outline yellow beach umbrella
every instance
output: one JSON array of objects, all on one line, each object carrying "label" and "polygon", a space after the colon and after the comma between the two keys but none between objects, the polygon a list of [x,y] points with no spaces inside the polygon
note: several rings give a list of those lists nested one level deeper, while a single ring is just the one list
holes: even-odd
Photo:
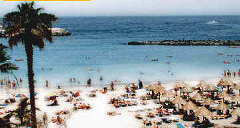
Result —
[{"label": "yellow beach umbrella", "polygon": [[232,115],[239,116],[240,116],[240,108],[238,106],[237,108],[233,110]]},{"label": "yellow beach umbrella", "polygon": [[235,82],[234,87],[234,89],[239,90],[240,90],[240,84],[238,83],[237,85]]},{"label": "yellow beach umbrella", "polygon": [[183,97],[178,96],[176,96],[172,102],[174,104],[185,104],[187,102],[183,99],[181,98]]},{"label": "yellow beach umbrella", "polygon": [[233,98],[231,96],[224,91],[223,93],[219,94],[219,96],[225,100],[229,101]]},{"label": "yellow beach umbrella", "polygon": [[49,93],[47,96],[51,97],[52,96],[57,96],[57,93]]},{"label": "yellow beach umbrella", "polygon": [[168,98],[171,98],[175,96],[176,94],[174,92],[170,91],[167,91],[162,95]]},{"label": "yellow beach umbrella", "polygon": [[209,84],[208,84],[205,89],[205,90],[209,91],[213,91],[216,90],[216,86]]},{"label": "yellow beach umbrella", "polygon": [[200,116],[209,117],[213,114],[205,107],[199,107],[196,111],[196,113],[195,111],[196,116]]},{"label": "yellow beach umbrella", "polygon": [[149,85],[144,88],[151,90],[154,90],[154,85]]},{"label": "yellow beach umbrella", "polygon": [[183,107],[184,110],[195,110],[196,109],[196,105],[191,102],[193,101],[188,101]]},{"label": "yellow beach umbrella", "polygon": [[183,88],[184,86],[184,84],[180,82],[176,82],[175,87],[173,88],[180,89],[178,88]]},{"label": "yellow beach umbrella", "polygon": [[232,96],[232,101],[236,102],[240,102],[240,96],[238,95],[233,97]]},{"label": "yellow beach umbrella", "polygon": [[234,83],[229,79],[222,79],[218,82],[218,86],[223,86],[224,87],[228,86],[232,86]]},{"label": "yellow beach umbrella", "polygon": [[192,99],[197,100],[202,100],[202,96],[198,93],[196,93],[192,98]]},{"label": "yellow beach umbrella", "polygon": [[154,88],[154,92],[156,93],[160,93],[161,94],[165,93],[165,88],[161,85],[155,85]]},{"label": "yellow beach umbrella", "polygon": [[211,105],[213,101],[209,98],[208,98],[204,100],[203,104],[206,105]]},{"label": "yellow beach umbrella", "polygon": [[204,89],[207,85],[207,83],[203,80],[201,80],[196,86],[202,89]]},{"label": "yellow beach umbrella", "polygon": [[215,108],[218,110],[224,110],[228,109],[228,106],[223,102],[222,102]]}]

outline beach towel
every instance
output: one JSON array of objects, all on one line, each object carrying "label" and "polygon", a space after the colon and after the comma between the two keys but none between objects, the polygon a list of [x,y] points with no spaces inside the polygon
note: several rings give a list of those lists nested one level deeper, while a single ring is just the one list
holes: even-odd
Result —
[{"label": "beach towel", "polygon": [[7,106],[9,104],[0,104],[0,106]]},{"label": "beach towel", "polygon": [[176,126],[177,124],[177,128],[185,128],[185,126],[181,123],[177,123]]},{"label": "beach towel", "polygon": [[22,95],[21,94],[17,94],[16,97],[21,97]]}]

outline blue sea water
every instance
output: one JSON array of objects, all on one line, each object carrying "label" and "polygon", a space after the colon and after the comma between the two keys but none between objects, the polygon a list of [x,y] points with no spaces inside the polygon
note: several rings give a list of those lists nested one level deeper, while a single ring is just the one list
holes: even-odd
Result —
[{"label": "blue sea water", "polygon": [[[47,43],[46,48],[41,51],[36,48],[34,55],[34,63],[35,77],[37,81],[37,86],[42,86],[44,81],[49,80],[53,85],[61,84],[68,85],[68,78],[75,77],[79,80],[81,84],[84,84],[88,78],[92,78],[94,83],[100,84],[99,77],[102,76],[104,80],[101,84],[109,82],[113,80],[119,80],[129,82],[133,82],[139,79],[146,81],[154,81],[159,80],[165,82],[179,80],[193,80],[212,79],[221,76],[223,71],[227,69],[236,70],[240,68],[238,59],[240,59],[240,48],[235,48],[211,46],[212,47],[202,46],[129,46],[124,44],[130,41],[163,40],[180,40],[184,39],[199,40],[211,39],[222,40],[240,40],[240,16],[173,16],[163,17],[61,17],[54,26],[68,29],[73,35],[65,37],[54,37],[54,43]],[[21,69],[15,72],[18,77],[27,78],[26,57],[23,46],[20,45],[8,51],[13,61],[18,58],[24,58],[24,62],[15,62]],[[230,61],[232,64],[224,64],[223,61]],[[2,43],[7,44],[7,40],[1,39]],[[157,58],[160,61],[150,61]],[[218,55],[218,53],[224,53],[224,55]]]}]

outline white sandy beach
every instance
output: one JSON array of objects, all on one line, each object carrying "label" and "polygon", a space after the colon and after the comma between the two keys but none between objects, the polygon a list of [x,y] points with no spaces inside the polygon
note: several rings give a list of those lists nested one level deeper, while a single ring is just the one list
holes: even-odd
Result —
[{"label": "white sandy beach", "polygon": [[[49,88],[37,88],[36,91],[37,92],[36,99],[37,97],[36,103],[37,107],[41,110],[37,115],[38,119],[42,119],[43,112],[47,112],[49,122],[48,127],[49,128],[67,127],[70,128],[97,128],[95,127],[104,128],[113,128],[111,127],[120,128],[143,128],[143,121],[135,118],[135,114],[140,113],[136,111],[142,110],[141,114],[145,115],[148,109],[153,110],[159,107],[159,105],[154,103],[152,100],[146,105],[139,104],[135,106],[131,106],[122,108],[116,108],[111,104],[109,104],[110,99],[121,95],[125,93],[124,85],[116,85],[116,91],[109,91],[105,94],[103,94],[99,91],[103,88],[91,87],[74,87],[68,88],[66,87],[61,89]],[[73,104],[66,102],[66,97],[57,97],[59,105],[57,106],[46,106],[50,102],[45,100],[47,96],[57,94],[60,90],[69,91],[80,91],[80,97],[84,103],[90,104],[91,109],[87,110],[81,110],[73,111]],[[62,110],[67,110],[71,113],[64,117],[65,119],[65,123],[61,125],[56,124],[51,121],[53,117],[57,117],[55,113]],[[28,89],[19,89],[13,90],[13,89],[6,91],[6,89],[2,89],[1,94],[1,99],[6,99],[11,94],[24,94],[28,95]],[[220,127],[225,126],[240,127],[231,123],[236,119],[234,118],[228,118],[230,119],[214,120],[212,122],[220,126]],[[181,120],[181,116],[177,115],[164,116],[169,118],[177,118],[183,124],[187,127],[191,127],[194,122],[186,122]],[[137,90],[136,95],[138,97],[146,95],[147,91],[145,89]],[[165,124],[163,123],[160,128],[167,127],[172,128],[177,127],[176,123]],[[172,89],[174,87],[174,83],[170,83],[162,85],[168,90]],[[8,105],[4,110],[16,108],[17,103],[13,103],[15,104]],[[92,90],[96,90],[96,97],[88,97]],[[200,81],[189,81],[188,84],[192,86],[196,85]],[[116,112],[118,115],[111,116],[107,114],[109,112]],[[209,83],[216,83],[218,80],[213,80]],[[135,100],[139,103],[138,99]]]}]

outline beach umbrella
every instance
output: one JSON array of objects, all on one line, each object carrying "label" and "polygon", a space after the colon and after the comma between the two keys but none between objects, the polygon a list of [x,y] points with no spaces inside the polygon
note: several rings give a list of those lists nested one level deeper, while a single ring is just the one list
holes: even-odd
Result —
[{"label": "beach umbrella", "polygon": [[196,86],[200,88],[200,89],[204,89],[207,85],[207,83],[203,80],[201,80]]},{"label": "beach umbrella", "polygon": [[155,85],[154,88],[154,92],[157,93],[161,94],[165,93],[165,88],[161,85]]},{"label": "beach umbrella", "polygon": [[171,98],[175,96],[176,94],[172,91],[167,91],[162,95],[168,98]]},{"label": "beach umbrella", "polygon": [[231,96],[224,91],[224,92],[219,94],[219,96],[225,100],[229,101],[233,98]]},{"label": "beach umbrella", "polygon": [[238,83],[237,85],[235,82],[234,87],[234,89],[239,90],[240,90],[240,84]]},{"label": "beach umbrella", "polygon": [[222,79],[218,82],[218,86],[227,87],[232,86],[234,83],[229,79]]},{"label": "beach umbrella", "polygon": [[205,89],[208,91],[215,91],[216,90],[216,86],[209,84],[205,86],[207,87]]},{"label": "beach umbrella", "polygon": [[178,96],[176,96],[172,102],[174,104],[185,104],[187,102],[183,99],[181,98],[183,97]]},{"label": "beach umbrella", "polygon": [[154,84],[153,86],[152,84],[145,87],[145,88],[149,90],[154,90],[155,86],[154,88]]},{"label": "beach umbrella", "polygon": [[233,97],[232,96],[232,101],[239,103],[240,101],[240,96],[238,95]]},{"label": "beach umbrella", "polygon": [[238,83],[239,84],[234,84],[234,89],[238,90],[240,95],[240,84]]},{"label": "beach umbrella", "polygon": [[193,101],[188,101],[183,107],[184,110],[195,110],[196,109],[196,105],[191,102]]},{"label": "beach umbrella", "polygon": [[183,82],[176,82],[174,88],[176,88],[177,89],[186,87],[186,84]]},{"label": "beach umbrella", "polygon": [[47,95],[48,97],[57,96],[57,93],[51,92],[53,93],[50,93]]},{"label": "beach umbrella", "polygon": [[203,104],[206,105],[211,105],[213,101],[209,98],[208,98],[204,100]]},{"label": "beach umbrella", "polygon": [[192,98],[192,99],[197,100],[202,100],[202,98],[200,94],[198,93],[196,93]]},{"label": "beach umbrella", "polygon": [[239,116],[240,116],[240,108],[238,107],[232,111],[232,115]]},{"label": "beach umbrella", "polygon": [[205,107],[199,107],[196,111],[196,113],[195,111],[196,116],[200,116],[209,117],[212,115],[211,111],[210,111]]},{"label": "beach umbrella", "polygon": [[184,87],[182,90],[182,91],[187,93],[192,92],[192,88],[190,87]]},{"label": "beach umbrella", "polygon": [[228,109],[228,107],[223,101],[215,108],[218,110],[224,110]]},{"label": "beach umbrella", "polygon": [[161,85],[158,84],[154,86],[154,91],[153,89],[154,93],[159,94],[159,103],[160,101],[161,95],[165,93],[166,92],[164,87]]}]

